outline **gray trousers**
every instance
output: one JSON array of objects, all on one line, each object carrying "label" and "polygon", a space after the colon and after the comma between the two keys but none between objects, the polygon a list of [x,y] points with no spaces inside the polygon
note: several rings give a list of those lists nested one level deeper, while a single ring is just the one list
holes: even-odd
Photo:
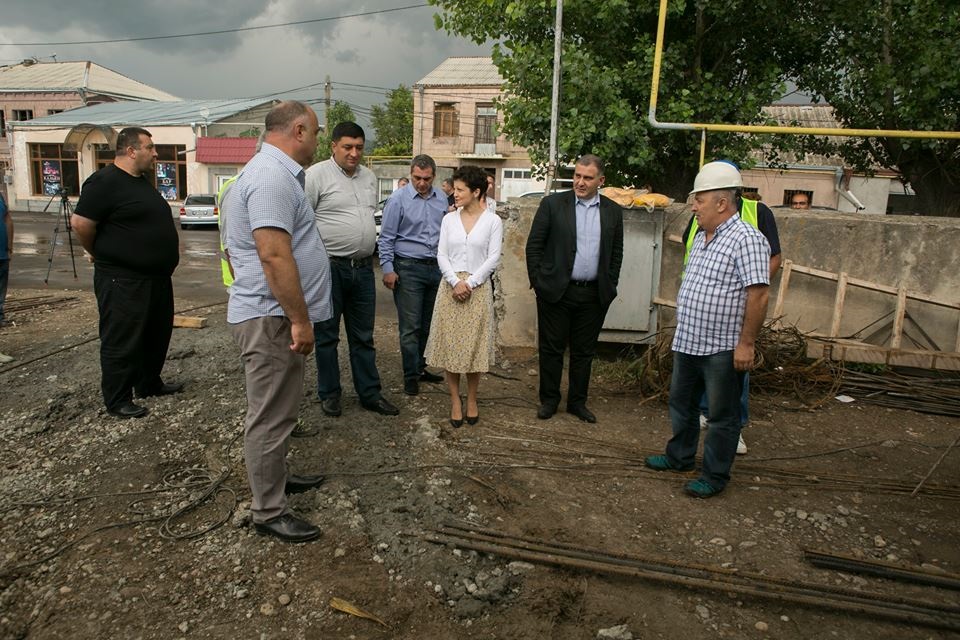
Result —
[{"label": "gray trousers", "polygon": [[288,439],[296,424],[304,379],[304,356],[291,351],[291,323],[286,317],[261,317],[231,325],[234,338],[240,348],[245,374],[248,407],[245,420],[244,449],[245,462],[252,495],[251,509],[252,521],[261,523],[287,513],[285,490],[287,472],[286,465]]}]

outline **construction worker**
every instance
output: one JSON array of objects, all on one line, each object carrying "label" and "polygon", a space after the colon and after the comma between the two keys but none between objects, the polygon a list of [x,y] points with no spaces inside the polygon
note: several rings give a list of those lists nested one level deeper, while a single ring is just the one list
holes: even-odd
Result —
[{"label": "construction worker", "polygon": [[[738,211],[741,219],[760,231],[766,238],[770,247],[770,276],[771,280],[781,267],[782,256],[775,216],[768,206],[760,202],[746,198],[738,191],[737,195]],[[686,266],[698,227],[696,216],[692,216],[682,236],[685,249],[683,263]],[[741,428],[746,427],[749,421],[749,371],[744,376],[743,390],[741,396]],[[708,408],[705,395],[701,402],[700,424],[703,429],[708,429]],[[737,447],[737,454],[742,455],[747,453],[748,449],[741,432]],[[739,172],[739,168],[732,162],[725,160],[719,162],[730,165]]]}]

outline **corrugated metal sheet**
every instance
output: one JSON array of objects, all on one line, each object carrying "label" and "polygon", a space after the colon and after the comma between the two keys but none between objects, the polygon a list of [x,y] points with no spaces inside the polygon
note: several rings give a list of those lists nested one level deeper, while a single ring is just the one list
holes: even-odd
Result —
[{"label": "corrugated metal sheet", "polygon": [[272,101],[259,98],[255,99],[223,100],[198,100],[155,102],[122,102],[106,103],[72,110],[23,122],[7,122],[11,126],[18,128],[32,128],[71,127],[82,124],[120,126],[127,125],[156,126],[172,126],[189,125],[195,123],[212,123],[268,103]]},{"label": "corrugated metal sheet", "polygon": [[196,152],[196,161],[211,164],[244,164],[250,160],[255,153],[257,138],[245,137],[230,137],[222,138],[202,137],[197,139]]},{"label": "corrugated metal sheet", "polygon": [[0,92],[67,91],[76,91],[83,89],[90,93],[98,93],[135,100],[166,101],[177,100],[177,96],[165,92],[130,78],[97,64],[87,61],[72,61],[70,62],[38,62],[0,67]]},{"label": "corrugated metal sheet", "polygon": [[487,57],[451,57],[446,59],[442,63],[414,85],[427,87],[436,86],[501,86],[504,82],[491,58]]}]

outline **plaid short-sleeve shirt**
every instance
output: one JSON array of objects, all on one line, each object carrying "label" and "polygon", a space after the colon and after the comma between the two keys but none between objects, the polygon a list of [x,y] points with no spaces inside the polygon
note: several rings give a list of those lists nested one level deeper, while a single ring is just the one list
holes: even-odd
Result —
[{"label": "plaid short-sleeve shirt", "polygon": [[769,270],[770,248],[766,238],[758,231],[735,215],[717,227],[713,239],[706,244],[706,234],[702,229],[698,230],[677,298],[677,326],[672,346],[674,351],[698,356],[733,350],[738,343],[743,323],[748,285],[769,285]]}]

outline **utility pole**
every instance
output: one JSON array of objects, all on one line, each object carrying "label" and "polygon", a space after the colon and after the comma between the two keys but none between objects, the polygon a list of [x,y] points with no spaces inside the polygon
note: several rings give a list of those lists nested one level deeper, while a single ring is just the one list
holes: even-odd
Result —
[{"label": "utility pole", "polygon": [[561,74],[562,24],[562,14],[563,0],[557,0],[555,23],[555,34],[552,91],[549,154],[545,196],[551,193],[557,169],[557,133],[558,127],[559,93]]},{"label": "utility pole", "polygon": [[331,87],[330,76],[326,74],[324,87],[325,95],[325,110],[324,133],[325,136],[329,136],[329,117],[331,106]]}]

